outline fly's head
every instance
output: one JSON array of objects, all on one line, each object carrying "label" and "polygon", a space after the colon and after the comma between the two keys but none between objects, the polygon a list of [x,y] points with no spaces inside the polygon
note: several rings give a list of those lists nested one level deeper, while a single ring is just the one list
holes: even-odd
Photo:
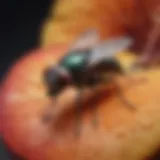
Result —
[{"label": "fly's head", "polygon": [[65,88],[66,87],[70,84],[71,78],[70,74],[69,74],[68,70],[60,66],[56,66],[54,67],[49,67],[45,70],[44,75],[44,80],[47,87],[49,96],[56,96],[62,92]]}]

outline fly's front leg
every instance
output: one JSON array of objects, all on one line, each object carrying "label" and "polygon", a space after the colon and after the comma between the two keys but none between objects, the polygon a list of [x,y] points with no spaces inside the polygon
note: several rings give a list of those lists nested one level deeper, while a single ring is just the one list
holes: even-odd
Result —
[{"label": "fly's front leg", "polygon": [[55,112],[55,108],[57,105],[57,98],[55,95],[54,100],[54,102],[50,101],[52,102],[49,107],[48,107],[46,112],[43,116],[43,122],[46,122],[44,123],[48,122],[47,123],[50,122],[52,123],[52,121],[54,118],[54,112],[55,114],[54,110]]},{"label": "fly's front leg", "polygon": [[[98,125],[98,113],[97,108],[98,110],[97,102],[96,104],[98,92],[94,86],[93,88],[92,88],[95,94],[94,98],[93,96],[93,102],[94,100],[93,105],[93,115],[92,124],[96,129]],[[94,104],[94,102],[95,102],[95,103]]]},{"label": "fly's front leg", "polygon": [[83,93],[83,89],[81,88],[77,88],[79,89],[78,92],[76,99],[76,104],[75,102],[76,110],[76,136],[80,136],[81,128],[81,118],[82,104]]},{"label": "fly's front leg", "polygon": [[89,86],[92,91],[93,89],[94,94],[92,102],[93,106],[92,104],[93,114],[92,124],[96,129],[98,125],[98,113],[97,108],[98,110],[97,106],[98,108],[96,101],[97,103],[97,95],[99,94],[97,89],[96,86],[101,83],[105,83],[104,82],[106,83],[110,81],[109,79],[105,78],[105,79],[98,75],[93,76],[90,80],[89,85]]}]

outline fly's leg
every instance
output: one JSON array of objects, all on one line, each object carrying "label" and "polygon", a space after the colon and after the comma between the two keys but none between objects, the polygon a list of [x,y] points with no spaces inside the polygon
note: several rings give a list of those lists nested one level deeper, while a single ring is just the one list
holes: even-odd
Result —
[{"label": "fly's leg", "polygon": [[97,113],[97,106],[96,102],[97,100],[97,96],[98,94],[95,86],[91,85],[90,88],[92,91],[93,89],[94,95],[92,98],[92,102],[93,106],[92,104],[93,114],[92,125],[95,127],[97,127],[98,116]]},{"label": "fly's leg", "polygon": [[129,102],[130,101],[125,98],[127,97],[124,97],[123,93],[121,92],[123,92],[119,85],[117,83],[115,79],[113,78],[115,77],[109,76],[108,77],[104,77],[102,78],[102,82],[106,83],[110,83],[115,84],[113,85],[117,88],[116,89],[118,96],[122,103],[129,107],[129,108],[134,109],[135,109],[135,105],[133,105],[133,104]]},{"label": "fly's leg", "polygon": [[125,98],[122,92],[124,92],[122,90],[115,80],[112,79],[112,83],[115,85],[118,96],[122,103],[126,105],[128,107],[132,109],[135,109],[135,105],[133,105],[130,101],[126,99],[126,96]]},{"label": "fly's leg", "polygon": [[76,136],[80,136],[81,128],[81,117],[82,103],[83,89],[81,88],[79,88],[77,97],[76,98],[76,104],[75,102],[76,110]]},{"label": "fly's leg", "polygon": [[[96,129],[98,125],[98,118],[97,105],[98,104],[94,103],[93,110],[93,115],[92,124]],[[97,88],[93,88],[93,89],[95,93],[94,99],[96,102],[96,98],[98,94],[98,93],[96,89]]]},{"label": "fly's leg", "polygon": [[54,101],[49,107],[47,110],[47,111],[43,117],[43,120],[46,124],[46,122],[49,123],[47,122],[52,122],[52,121],[54,117],[54,113],[55,107],[57,104],[57,96],[56,98],[55,96]]},{"label": "fly's leg", "polygon": [[108,83],[110,80],[106,78],[104,79],[105,78],[98,75],[96,75],[92,77],[89,83],[90,90],[91,88],[95,94],[94,94],[92,103],[93,105],[92,107],[93,111],[93,115],[92,124],[96,129],[98,125],[98,115],[97,108],[98,110],[97,106],[97,102],[96,104],[97,99],[98,91],[96,87],[98,84],[106,82],[104,83]]}]

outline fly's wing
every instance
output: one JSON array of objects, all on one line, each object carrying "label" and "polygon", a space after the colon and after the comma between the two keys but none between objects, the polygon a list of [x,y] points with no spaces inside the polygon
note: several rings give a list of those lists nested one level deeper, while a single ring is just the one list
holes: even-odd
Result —
[{"label": "fly's wing", "polygon": [[118,52],[126,50],[133,44],[133,40],[129,37],[118,37],[110,39],[109,39],[105,41],[104,41],[94,48],[93,47],[92,54],[89,61],[89,65],[92,66],[99,64],[99,62],[106,60],[104,59],[109,59],[114,57]]},{"label": "fly's wing", "polygon": [[76,50],[83,49],[87,49],[92,48],[99,43],[100,39],[99,34],[97,31],[98,30],[92,29],[90,29],[86,31],[81,34],[73,43],[69,49],[69,52]]}]

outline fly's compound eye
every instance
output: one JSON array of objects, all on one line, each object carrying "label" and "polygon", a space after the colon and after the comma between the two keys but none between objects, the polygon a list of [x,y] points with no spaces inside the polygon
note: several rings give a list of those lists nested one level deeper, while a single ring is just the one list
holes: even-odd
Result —
[{"label": "fly's compound eye", "polygon": [[44,73],[44,80],[48,88],[48,94],[52,96],[52,95],[56,95],[61,92],[68,83],[69,78],[69,74],[66,73],[68,72],[63,69],[56,67],[58,68],[54,68],[52,67],[47,69],[46,69]]},{"label": "fly's compound eye", "polygon": [[51,85],[55,83],[55,81],[59,75],[58,74],[54,68],[47,68],[44,72],[44,81],[47,85]]},{"label": "fly's compound eye", "polygon": [[48,94],[51,95],[55,95],[53,94],[57,92],[58,82],[59,84],[59,78],[60,80],[58,72],[52,67],[51,68],[47,68],[44,72],[44,82],[46,85],[48,90]]}]

